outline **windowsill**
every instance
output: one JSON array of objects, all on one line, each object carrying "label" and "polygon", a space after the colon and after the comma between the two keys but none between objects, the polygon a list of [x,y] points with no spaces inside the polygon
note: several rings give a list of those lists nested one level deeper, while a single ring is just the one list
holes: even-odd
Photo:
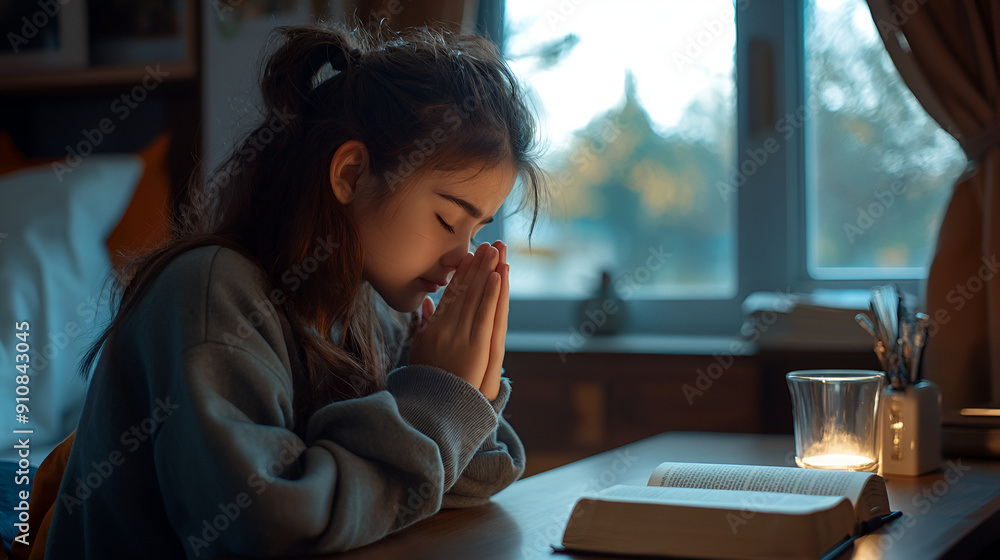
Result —
[{"label": "windowsill", "polygon": [[512,352],[591,353],[655,354],[674,355],[753,355],[762,352],[843,352],[854,353],[871,351],[871,345],[867,342],[860,344],[856,341],[811,339],[788,337],[776,340],[770,339],[764,344],[750,342],[737,337],[701,335],[665,335],[643,334],[599,335],[584,337],[583,343],[579,345],[579,338],[564,332],[538,331],[507,331],[505,350]]},{"label": "windowsill", "polygon": [[579,336],[566,332],[544,331],[507,331],[505,350],[513,352],[543,352],[654,354],[701,355],[723,354],[736,355],[751,355],[757,352],[756,345],[736,337],[679,335],[632,334]]},{"label": "windowsill", "polygon": [[[821,289],[808,293],[757,292],[749,295],[742,304],[744,327],[752,326],[750,340],[738,336],[702,335],[679,335],[640,333],[583,336],[578,329],[557,331],[553,330],[507,330],[506,349],[513,352],[658,354],[673,355],[748,355],[779,352],[855,353],[872,351],[872,340],[856,323],[854,316],[860,312],[866,312],[870,296],[868,290]],[[916,302],[910,301],[909,306],[914,307]]]}]

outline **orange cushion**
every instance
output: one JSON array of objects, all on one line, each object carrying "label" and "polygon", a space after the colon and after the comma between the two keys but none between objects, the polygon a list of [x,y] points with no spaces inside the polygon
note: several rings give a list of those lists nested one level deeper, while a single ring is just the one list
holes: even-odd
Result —
[{"label": "orange cushion", "polygon": [[46,541],[60,486],[75,436],[75,430],[54,449],[43,461],[35,473],[29,499],[29,520],[41,519],[40,524],[31,523],[26,545],[16,540],[12,543],[11,556],[14,560],[43,560]]},{"label": "orange cushion", "polygon": [[7,132],[0,129],[0,176],[20,169],[25,167],[24,160],[26,159],[16,147]]},{"label": "orange cushion", "polygon": [[170,181],[167,157],[171,140],[171,132],[164,132],[149,145],[139,152],[144,162],[144,170],[133,196],[121,220],[106,241],[112,263],[117,267],[122,263],[127,255],[136,252],[141,253],[154,248],[168,241],[170,237],[169,223],[171,210]]},{"label": "orange cushion", "polygon": [[[171,209],[169,169],[167,165],[167,157],[172,136],[169,131],[161,134],[150,144],[137,153],[144,162],[144,169],[131,199],[121,219],[106,240],[109,256],[113,265],[117,268],[124,260],[126,255],[151,249],[167,241],[170,237],[169,222]],[[63,157],[27,158],[18,150],[7,133],[0,129],[0,175],[31,167],[62,161]]]}]

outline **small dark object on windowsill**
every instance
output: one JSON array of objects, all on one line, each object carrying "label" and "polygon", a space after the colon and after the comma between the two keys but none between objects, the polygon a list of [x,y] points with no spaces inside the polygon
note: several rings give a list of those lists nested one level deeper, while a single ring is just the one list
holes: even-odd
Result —
[{"label": "small dark object on windowsill", "polygon": [[578,307],[577,318],[578,328],[583,335],[613,335],[621,331],[625,323],[627,313],[625,302],[617,293],[611,285],[611,273],[606,270],[602,270],[601,277],[601,283],[595,296],[582,302]]}]

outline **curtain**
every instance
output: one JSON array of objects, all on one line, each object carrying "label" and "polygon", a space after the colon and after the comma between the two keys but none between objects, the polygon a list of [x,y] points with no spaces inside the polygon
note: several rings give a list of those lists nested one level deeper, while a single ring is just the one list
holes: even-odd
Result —
[{"label": "curtain", "polygon": [[941,225],[925,289],[925,307],[932,320],[931,333],[925,351],[923,376],[941,386],[944,411],[986,401],[1000,402],[1000,253],[1000,110],[997,31],[1000,26],[1000,4],[987,0],[867,0],[879,34],[901,76],[931,117],[958,140],[970,162],[970,169],[956,182]]}]

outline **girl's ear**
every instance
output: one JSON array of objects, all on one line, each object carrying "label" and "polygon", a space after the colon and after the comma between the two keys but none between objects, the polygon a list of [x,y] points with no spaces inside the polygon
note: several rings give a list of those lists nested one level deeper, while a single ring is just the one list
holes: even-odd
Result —
[{"label": "girl's ear", "polygon": [[330,183],[336,197],[344,206],[348,205],[358,192],[359,180],[368,173],[369,155],[366,147],[361,141],[349,140],[338,148],[331,160],[330,167]]}]

